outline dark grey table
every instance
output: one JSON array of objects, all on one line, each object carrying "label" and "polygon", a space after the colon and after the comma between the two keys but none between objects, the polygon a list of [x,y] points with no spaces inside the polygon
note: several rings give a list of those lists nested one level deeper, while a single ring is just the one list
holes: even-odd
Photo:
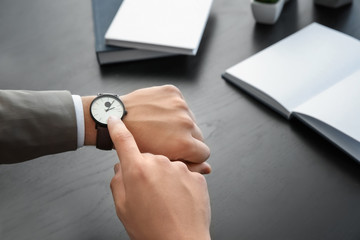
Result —
[{"label": "dark grey table", "polygon": [[[75,94],[86,95],[101,92],[116,92],[124,94],[136,89],[155,85],[174,84],[180,88],[193,111],[212,151],[209,161],[213,168],[213,173],[207,176],[212,208],[212,220],[211,231],[213,239],[317,239],[360,239],[360,165],[299,122],[285,120],[241,91],[226,83],[221,77],[224,70],[314,21],[339,30],[360,39],[360,1],[354,0],[351,6],[335,10],[314,6],[311,0],[291,0],[286,6],[277,24],[273,26],[259,25],[255,23],[250,10],[249,0],[215,0],[201,46],[196,57],[184,56],[99,67],[96,61],[90,0],[65,0],[57,1],[35,0],[0,0],[0,89],[29,89],[34,90],[67,89]],[[109,184],[113,174],[113,166],[117,160],[114,152],[102,152],[90,147],[66,153],[44,157],[20,164],[0,166],[0,240],[43,239],[91,240],[96,239],[128,239],[127,234],[115,214]]]}]

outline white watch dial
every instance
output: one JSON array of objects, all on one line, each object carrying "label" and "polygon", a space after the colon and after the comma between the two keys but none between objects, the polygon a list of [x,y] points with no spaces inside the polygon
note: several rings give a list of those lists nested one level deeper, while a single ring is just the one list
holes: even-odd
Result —
[{"label": "white watch dial", "polygon": [[119,118],[123,117],[125,111],[124,107],[122,103],[119,99],[114,96],[110,95],[102,95],[98,97],[92,102],[92,103],[90,107],[91,114],[95,120],[96,120],[102,124],[107,124],[107,121],[110,116],[115,116]]}]

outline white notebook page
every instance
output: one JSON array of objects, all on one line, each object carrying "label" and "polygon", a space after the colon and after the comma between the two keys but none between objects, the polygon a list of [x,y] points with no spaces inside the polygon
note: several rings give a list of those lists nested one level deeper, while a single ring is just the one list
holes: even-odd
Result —
[{"label": "white notebook page", "polygon": [[275,44],[227,70],[226,72],[266,93],[277,101],[282,105],[290,112],[299,105],[336,83],[345,78],[358,69],[360,69],[360,41],[344,34],[316,23],[313,23],[307,27]]},{"label": "white notebook page", "polygon": [[359,142],[360,142],[360,67],[359,70],[342,81],[338,83],[296,108],[294,111],[300,113],[310,116],[323,122],[344,133]]}]

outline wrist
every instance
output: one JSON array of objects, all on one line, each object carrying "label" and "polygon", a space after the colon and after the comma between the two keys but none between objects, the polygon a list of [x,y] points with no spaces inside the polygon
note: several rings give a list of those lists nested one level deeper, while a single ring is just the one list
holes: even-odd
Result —
[{"label": "wrist", "polygon": [[84,145],[95,145],[96,143],[96,138],[97,134],[94,121],[90,115],[90,110],[89,112],[91,101],[97,96],[83,96],[85,97],[81,97],[83,106],[84,118],[85,132],[85,136]]},{"label": "wrist", "polygon": [[92,96],[85,96],[81,97],[82,102],[83,106],[84,121],[85,129],[84,145],[86,145],[95,146],[96,144],[97,133],[95,121],[93,119],[90,114],[90,106],[92,102],[96,96],[94,95]]}]

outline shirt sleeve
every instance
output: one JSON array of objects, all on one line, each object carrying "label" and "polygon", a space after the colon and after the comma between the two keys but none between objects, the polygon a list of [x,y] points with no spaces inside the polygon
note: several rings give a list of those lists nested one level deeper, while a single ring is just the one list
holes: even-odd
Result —
[{"label": "shirt sleeve", "polygon": [[84,116],[83,107],[82,101],[80,96],[78,95],[72,95],[73,100],[74,104],[76,117],[77,125],[77,147],[79,148],[83,146],[84,146],[85,132]]}]

